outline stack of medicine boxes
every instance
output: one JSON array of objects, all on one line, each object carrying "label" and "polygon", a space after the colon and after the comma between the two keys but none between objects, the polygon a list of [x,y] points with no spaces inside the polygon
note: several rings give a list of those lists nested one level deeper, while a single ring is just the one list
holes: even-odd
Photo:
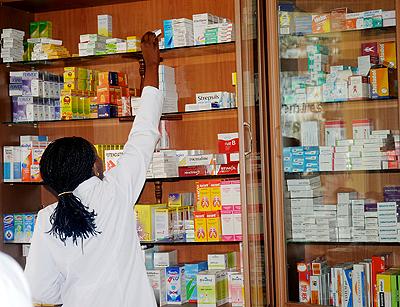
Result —
[{"label": "stack of medicine boxes", "polygon": [[3,60],[3,62],[11,62],[22,61],[23,55],[24,53],[23,38],[26,32],[18,30],[9,28],[11,29],[3,29],[1,36],[2,41],[1,52],[1,57]]},{"label": "stack of medicine boxes", "polygon": [[[366,241],[365,220],[365,206],[370,204],[370,200],[368,199],[352,199],[351,201],[352,227],[352,238],[353,238],[355,242],[364,242]],[[338,206],[338,218],[339,216],[339,204]],[[356,194],[358,193],[356,192],[352,192]]]},{"label": "stack of medicine boxes", "polygon": [[176,155],[176,150],[161,150],[161,151],[153,153],[153,158],[151,163],[147,172],[147,178],[161,178],[178,177],[178,159]]},{"label": "stack of medicine boxes", "polygon": [[163,93],[164,97],[163,113],[169,113],[178,112],[178,98],[177,87],[175,83],[175,72],[173,67],[169,67],[164,65],[159,65],[159,90]]},{"label": "stack of medicine boxes", "polygon": [[315,213],[314,206],[324,204],[323,189],[318,189],[321,185],[320,177],[316,176],[308,179],[287,179],[288,192],[290,193],[290,206],[292,222],[292,238],[302,240],[309,239],[306,235],[306,228],[308,233],[314,237],[318,237],[312,234],[315,232],[315,227],[311,222],[315,221]]},{"label": "stack of medicine boxes", "polygon": [[184,18],[180,18],[178,19],[173,19],[172,22],[173,34],[173,38],[174,48],[178,47],[193,46],[194,39],[193,28],[193,21],[189,19]]},{"label": "stack of medicine boxes", "polygon": [[89,56],[99,54],[104,54],[106,51],[106,42],[107,36],[105,36],[97,34],[83,34],[85,35],[80,35],[80,43],[78,44],[79,52],[79,56]]},{"label": "stack of medicine boxes", "polygon": [[307,102],[322,102],[322,86],[325,82],[326,76],[327,66],[329,63],[328,54],[329,56],[329,47],[321,45],[307,45],[308,63],[308,70],[311,75],[311,81],[315,86],[307,86]]},{"label": "stack of medicine boxes", "polygon": [[377,205],[378,218],[379,236],[379,242],[398,242],[397,217],[397,202],[378,202]]},{"label": "stack of medicine boxes", "polygon": [[[107,38],[106,41],[106,53],[108,54],[112,54],[117,53],[117,44],[119,43],[126,42],[126,40],[118,38]],[[126,49],[125,47],[125,51],[126,53]]]},{"label": "stack of medicine boxes", "polygon": [[302,146],[298,147],[286,147],[283,149],[284,169],[285,172],[310,172],[319,171],[319,146]]},{"label": "stack of medicine boxes", "polygon": [[223,22],[219,24],[218,31],[218,43],[230,42],[235,41],[235,30],[234,23],[230,22],[232,21],[228,19],[223,19]]},{"label": "stack of medicine boxes", "polygon": [[340,241],[350,240],[353,236],[352,227],[352,200],[357,200],[357,192],[337,193],[337,215],[338,237]]},{"label": "stack of medicine boxes", "polygon": [[204,37],[205,28],[209,25],[214,23],[214,17],[212,14],[206,13],[202,13],[204,14],[197,14],[193,15],[193,20],[194,40],[194,45],[205,45],[205,35]]}]

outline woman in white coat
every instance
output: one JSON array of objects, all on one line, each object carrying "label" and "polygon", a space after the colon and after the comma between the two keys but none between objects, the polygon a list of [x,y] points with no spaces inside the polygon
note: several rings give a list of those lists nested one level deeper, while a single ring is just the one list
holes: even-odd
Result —
[{"label": "woman in white coat", "polygon": [[31,288],[34,303],[61,304],[65,307],[138,306],[156,306],[154,295],[147,276],[141,253],[140,243],[137,234],[134,207],[145,182],[146,174],[159,134],[158,128],[162,110],[163,96],[158,89],[158,73],[159,59],[158,38],[151,32],[147,32],[142,38],[142,51],[146,66],[144,86],[139,108],[122,155],[115,167],[103,174],[103,164],[92,144],[82,138],[76,137],[61,138],[51,143],[44,152],[40,165],[43,181],[53,189],[58,196],[58,202],[39,211],[25,272]]}]

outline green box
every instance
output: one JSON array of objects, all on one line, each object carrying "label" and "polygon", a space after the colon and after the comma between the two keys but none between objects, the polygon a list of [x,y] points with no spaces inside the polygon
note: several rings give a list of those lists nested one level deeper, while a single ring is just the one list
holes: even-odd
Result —
[{"label": "green box", "polygon": [[52,22],[50,21],[39,21],[39,37],[42,38],[42,37],[53,38],[52,26]]},{"label": "green box", "polygon": [[25,42],[23,42],[24,50],[23,59],[21,60],[25,61],[29,61],[31,60],[31,56],[33,51],[34,45],[33,43]]},{"label": "green box", "polygon": [[30,22],[30,38],[39,38],[39,22]]}]

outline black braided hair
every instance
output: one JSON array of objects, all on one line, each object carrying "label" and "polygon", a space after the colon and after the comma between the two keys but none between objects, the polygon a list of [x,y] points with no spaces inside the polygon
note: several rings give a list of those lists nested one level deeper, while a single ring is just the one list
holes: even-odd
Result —
[{"label": "black braided hair", "polygon": [[[40,163],[40,170],[43,181],[47,184],[58,194],[73,191],[77,188],[79,184],[93,176],[92,170],[96,157],[93,146],[86,140],[80,137],[65,137],[56,140],[49,144],[42,156]],[[59,238],[65,244],[66,239],[72,237],[73,243],[77,245],[77,238],[81,238],[83,247],[83,240],[90,236],[100,234],[96,229],[94,219],[97,214],[93,211],[89,212],[87,207],[72,193],[66,193],[59,196],[58,204],[50,217],[50,221],[52,228],[47,232]]]}]

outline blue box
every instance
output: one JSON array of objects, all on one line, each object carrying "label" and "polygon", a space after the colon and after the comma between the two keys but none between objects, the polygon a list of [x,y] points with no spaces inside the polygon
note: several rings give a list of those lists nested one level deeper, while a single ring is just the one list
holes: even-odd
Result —
[{"label": "blue box", "polygon": [[319,167],[308,167],[310,168],[305,168],[305,171],[308,172],[318,172],[319,171]]},{"label": "blue box", "polygon": [[306,162],[305,165],[306,169],[311,168],[319,168],[319,162]]},{"label": "blue box", "polygon": [[32,238],[34,230],[34,214],[24,214],[24,235],[26,242],[30,242]]},{"label": "blue box", "polygon": [[291,167],[291,168],[290,172],[298,173],[299,172],[304,172],[305,170],[304,166],[295,166]]},{"label": "blue box", "polygon": [[187,263],[185,264],[186,274],[186,285],[187,299],[189,303],[197,303],[197,274],[202,271],[208,270],[208,266],[207,261],[203,261],[205,262],[197,262]]},{"label": "blue box", "polygon": [[164,36],[165,45],[165,49],[170,48],[174,48],[173,35],[173,27],[172,23],[173,21],[172,19],[170,20],[163,20]]},{"label": "blue box", "polygon": [[167,304],[181,304],[186,302],[186,281],[185,264],[179,264],[176,266],[170,267],[166,267],[166,277],[167,299]]},{"label": "blue box", "polygon": [[319,155],[307,155],[303,156],[305,157],[305,162],[318,162],[319,160]]},{"label": "blue box", "polygon": [[114,117],[118,117],[118,106],[113,104],[107,103],[103,104],[98,104],[98,118]]},{"label": "blue box", "polygon": [[4,233],[4,241],[9,243],[14,241],[14,219],[13,215],[6,215],[6,213],[3,217]]}]

